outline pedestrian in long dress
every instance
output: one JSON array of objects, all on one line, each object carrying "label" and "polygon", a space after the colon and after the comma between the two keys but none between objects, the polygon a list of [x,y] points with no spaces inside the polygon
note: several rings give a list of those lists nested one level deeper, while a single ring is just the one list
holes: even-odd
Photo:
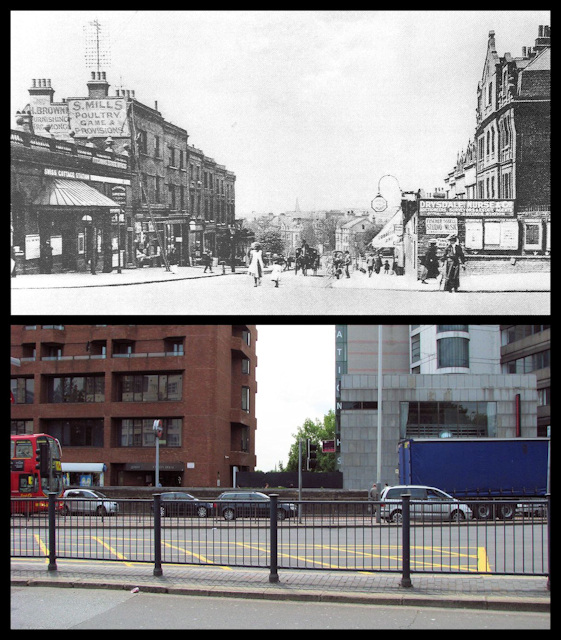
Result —
[{"label": "pedestrian in long dress", "polygon": [[444,270],[444,290],[449,292],[458,291],[460,284],[460,266],[464,266],[465,258],[462,248],[457,241],[457,235],[451,234],[447,239],[449,243],[444,252],[443,258]]},{"label": "pedestrian in long dress", "polygon": [[422,263],[421,282],[425,284],[427,279],[438,278],[440,274],[439,267],[439,262],[437,254],[436,240],[429,240],[429,247],[425,255],[422,259]]},{"label": "pedestrian in long dress", "polygon": [[264,268],[261,245],[258,243],[253,243],[250,250],[251,259],[250,264],[248,268],[248,275],[253,276],[254,278],[254,286],[256,287],[261,284],[261,279],[263,275]]}]

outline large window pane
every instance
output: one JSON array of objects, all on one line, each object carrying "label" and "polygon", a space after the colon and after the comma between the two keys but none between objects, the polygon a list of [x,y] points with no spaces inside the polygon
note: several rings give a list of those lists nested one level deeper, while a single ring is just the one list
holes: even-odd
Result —
[{"label": "large window pane", "polygon": [[134,377],[131,375],[125,375],[120,378],[121,383],[121,387],[120,400],[124,402],[129,402],[133,401],[134,397],[133,392],[133,381]]},{"label": "large window pane", "polygon": [[172,401],[177,401],[181,400],[182,396],[182,374],[168,374],[167,393],[167,400]]},{"label": "large window pane", "polygon": [[158,401],[158,374],[147,374],[143,376],[143,401],[148,402],[154,402]]},{"label": "large window pane", "polygon": [[453,367],[458,367],[469,368],[469,340],[464,338],[443,338],[437,341],[438,359],[438,368]]}]

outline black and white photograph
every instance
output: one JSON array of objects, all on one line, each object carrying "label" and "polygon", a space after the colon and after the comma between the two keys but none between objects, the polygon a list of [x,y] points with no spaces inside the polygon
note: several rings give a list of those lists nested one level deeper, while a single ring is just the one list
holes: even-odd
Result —
[{"label": "black and white photograph", "polygon": [[10,221],[11,310],[14,315],[97,315],[312,316],[533,315],[550,314],[551,209],[550,204],[550,11],[354,11],[348,10],[84,11],[13,11],[11,15],[11,176]]}]

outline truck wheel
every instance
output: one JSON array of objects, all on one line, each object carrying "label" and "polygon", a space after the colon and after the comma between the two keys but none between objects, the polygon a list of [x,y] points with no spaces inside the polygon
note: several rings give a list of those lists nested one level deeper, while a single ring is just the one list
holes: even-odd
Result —
[{"label": "truck wheel", "polygon": [[476,515],[477,519],[483,520],[487,520],[492,519],[493,509],[492,505],[484,504],[478,504],[476,508]]},{"label": "truck wheel", "polygon": [[499,517],[504,520],[513,519],[515,512],[515,506],[512,504],[504,504],[499,507]]},{"label": "truck wheel", "polygon": [[402,512],[399,510],[395,510],[390,514],[389,521],[393,523],[401,523],[402,521]]}]

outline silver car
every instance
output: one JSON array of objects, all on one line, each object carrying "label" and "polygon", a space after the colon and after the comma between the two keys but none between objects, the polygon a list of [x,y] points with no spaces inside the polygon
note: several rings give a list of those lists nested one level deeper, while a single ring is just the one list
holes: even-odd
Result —
[{"label": "silver car", "polygon": [[102,516],[116,514],[119,509],[118,503],[114,501],[108,500],[104,494],[96,490],[84,489],[68,489],[63,493],[62,512],[66,515],[73,513],[83,513]]},{"label": "silver car", "polygon": [[462,503],[443,491],[434,487],[415,485],[401,485],[392,487],[385,487],[381,493],[380,516],[390,522],[402,522],[402,494],[411,494],[411,502],[410,513],[412,519],[435,520],[453,520],[462,521],[473,517],[472,511],[467,504]]}]

